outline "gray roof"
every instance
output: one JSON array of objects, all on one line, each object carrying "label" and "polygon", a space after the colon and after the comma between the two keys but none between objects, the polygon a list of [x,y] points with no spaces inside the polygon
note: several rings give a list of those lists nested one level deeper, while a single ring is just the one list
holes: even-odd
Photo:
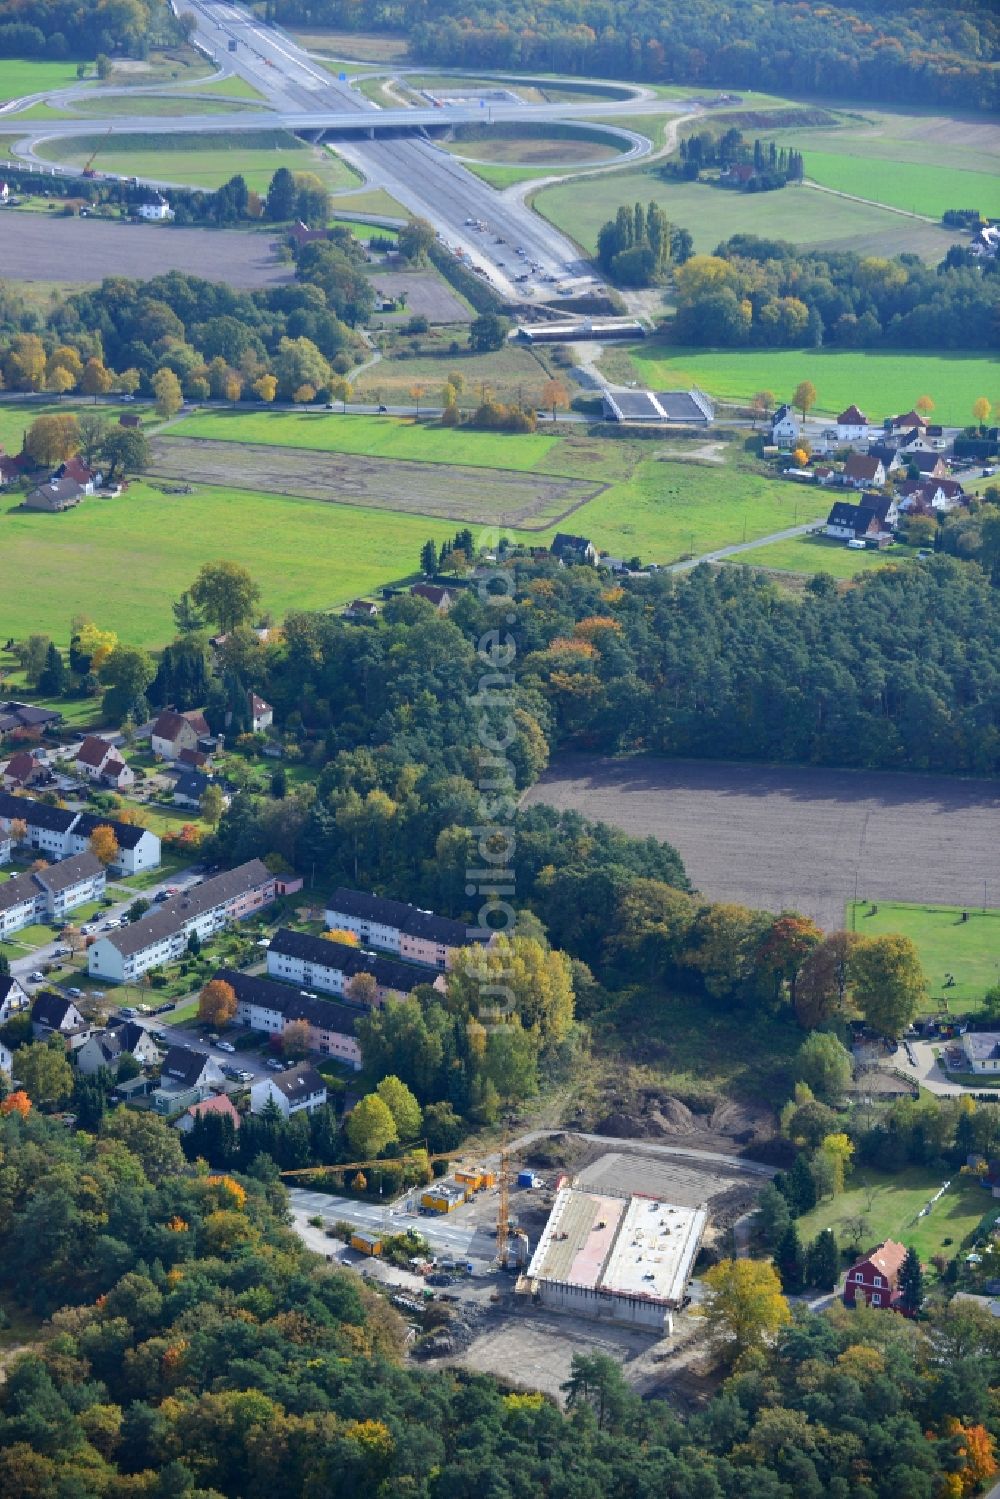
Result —
[{"label": "gray roof", "polygon": [[53,893],[62,892],[87,879],[99,875],[104,867],[101,862],[91,850],[88,849],[37,872],[36,877],[38,881]]},{"label": "gray roof", "polygon": [[38,899],[39,890],[30,874],[21,874],[4,881],[0,881],[0,912],[11,910],[26,901]]},{"label": "gray roof", "polygon": [[357,1006],[353,1007],[328,998],[310,998],[293,986],[226,968],[216,971],[213,978],[230,984],[239,1003],[251,1004],[281,1015],[288,1021],[303,1020],[316,1027],[347,1035],[354,1036],[358,1019],[367,1012],[367,1007]]},{"label": "gray roof", "polygon": [[0,818],[7,820],[21,819],[29,824],[49,831],[65,833],[72,827],[79,814],[69,809],[55,806],[31,797],[16,796],[5,791],[0,791]]},{"label": "gray roof", "polygon": [[133,850],[149,830],[137,824],[131,824],[117,821],[112,818],[89,812],[85,812],[80,815],[79,821],[73,829],[74,834],[89,837],[98,826],[111,827],[120,850]]},{"label": "gray roof", "polygon": [[652,393],[648,391],[616,391],[608,393],[615,407],[623,419],[636,418],[646,418],[661,419],[662,415]]},{"label": "gray roof", "polygon": [[321,1092],[325,1094],[326,1086],[324,1079],[311,1063],[302,1063],[295,1067],[273,1076],[270,1080],[289,1101],[291,1105]]},{"label": "gray roof", "polygon": [[43,990],[36,995],[32,1008],[31,1017],[33,1022],[53,1029],[60,1028],[71,1012],[79,1013],[70,998],[53,990]]},{"label": "gray roof", "polygon": [[161,1065],[161,1080],[166,1083],[179,1083],[185,1087],[193,1087],[198,1083],[207,1064],[212,1060],[207,1054],[195,1051],[182,1045],[174,1045],[168,1050]]},{"label": "gray roof", "polygon": [[274,878],[260,859],[253,859],[229,871],[206,880],[179,895],[120,931],[108,934],[105,938],[123,958],[135,955],[155,943],[170,938],[190,920]]},{"label": "gray roof", "polygon": [[407,903],[341,887],[337,889],[327,902],[327,911],[334,915],[341,913],[359,920],[397,928],[403,933],[451,947],[465,946],[475,939],[463,922],[423,910]]},{"label": "gray roof", "polygon": [[366,952],[355,947],[283,928],[271,940],[269,953],[300,959],[304,962],[338,971],[350,978],[362,972],[370,974],[381,987],[408,993],[421,984],[432,982],[429,970],[388,957]]},{"label": "gray roof", "polygon": [[964,1038],[966,1052],[972,1059],[981,1060],[1000,1058],[1000,1032],[967,1032]]},{"label": "gray roof", "polygon": [[714,411],[708,399],[699,391],[661,391],[656,393],[656,400],[669,421],[702,423],[713,418]]}]

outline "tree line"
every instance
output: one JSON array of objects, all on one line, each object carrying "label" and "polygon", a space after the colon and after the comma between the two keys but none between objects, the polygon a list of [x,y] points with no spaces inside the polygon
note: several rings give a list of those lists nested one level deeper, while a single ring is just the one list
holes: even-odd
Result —
[{"label": "tree line", "polygon": [[804,159],[801,152],[789,147],[780,146],[773,140],[747,142],[739,129],[731,127],[719,134],[706,129],[680,138],[677,162],[669,162],[659,168],[661,175],[696,182],[704,169],[717,166],[725,173],[735,166],[752,167],[752,175],[741,178],[737,184],[742,190],[751,192],[773,190],[802,179],[804,175]]},{"label": "tree line", "polygon": [[669,223],[661,206],[652,200],[646,208],[638,202],[632,208],[622,205],[614,218],[605,222],[597,236],[597,261],[608,276],[620,285],[641,286],[652,285],[664,278],[674,266],[683,265],[692,255],[693,241],[690,232]]},{"label": "tree line", "polygon": [[186,29],[176,22],[170,7],[162,0],[99,0],[82,7],[73,0],[0,0],[0,57],[91,58],[117,53],[133,58],[146,56],[152,35],[175,41],[180,40]]},{"label": "tree line", "polygon": [[667,328],[677,342],[702,346],[883,347],[946,349],[995,349],[1000,296],[1000,270],[997,263],[970,265],[964,251],[932,269],[908,253],[891,259],[848,252],[804,251],[786,242],[740,234],[720,244],[712,255],[693,255],[675,276],[677,313]]},{"label": "tree line", "polygon": [[788,4],[761,7],[750,0],[721,5],[715,0],[663,4],[648,0],[541,0],[541,4],[516,4],[499,14],[481,0],[377,0],[360,15],[350,0],[268,0],[267,13],[284,22],[352,30],[386,30],[407,36],[411,58],[444,66],[548,72],[648,81],[918,104],[932,103],[984,110],[997,109],[998,86],[993,63],[1000,39],[995,8],[986,0],[962,0],[948,7],[904,6],[899,0],[869,0],[861,7],[841,3],[804,8]]}]

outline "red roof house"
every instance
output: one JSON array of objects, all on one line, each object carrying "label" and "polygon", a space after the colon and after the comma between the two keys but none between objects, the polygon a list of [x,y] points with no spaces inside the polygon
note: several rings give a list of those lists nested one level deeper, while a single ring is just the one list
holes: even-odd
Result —
[{"label": "red roof house", "polygon": [[851,1307],[862,1305],[900,1309],[899,1274],[907,1252],[906,1247],[898,1242],[887,1239],[869,1254],[855,1262],[847,1272],[843,1294],[844,1305]]}]

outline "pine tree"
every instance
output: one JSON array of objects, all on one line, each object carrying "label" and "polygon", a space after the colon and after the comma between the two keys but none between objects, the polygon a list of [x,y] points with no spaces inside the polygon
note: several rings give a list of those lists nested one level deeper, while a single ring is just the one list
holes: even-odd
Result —
[{"label": "pine tree", "polygon": [[824,1291],[832,1291],[836,1284],[839,1266],[837,1244],[832,1230],[826,1229],[819,1234],[809,1247],[806,1259],[808,1284]]},{"label": "pine tree", "polygon": [[792,1216],[797,1217],[809,1212],[816,1205],[816,1187],[805,1153],[799,1153],[791,1170],[788,1174],[783,1188]]},{"label": "pine tree", "polygon": [[65,665],[61,654],[56,646],[50,642],[48,647],[45,666],[39,677],[38,684],[39,691],[44,695],[50,697],[58,696],[65,690],[67,674]]},{"label": "pine tree", "polygon": [[924,1296],[923,1277],[919,1256],[911,1246],[907,1251],[899,1275],[900,1304],[904,1310],[914,1315],[919,1312]]},{"label": "pine tree", "polygon": [[436,545],[433,539],[428,539],[422,547],[420,557],[420,567],[425,576],[432,576],[438,571],[438,554]]},{"label": "pine tree", "polygon": [[805,1283],[805,1258],[796,1224],[792,1222],[785,1231],[774,1253],[774,1260],[779,1273],[785,1294],[795,1294],[801,1291]]}]

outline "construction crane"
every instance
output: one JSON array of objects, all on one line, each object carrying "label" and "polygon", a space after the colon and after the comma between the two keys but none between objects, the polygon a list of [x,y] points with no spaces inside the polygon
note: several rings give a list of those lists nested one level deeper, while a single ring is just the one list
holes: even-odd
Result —
[{"label": "construction crane", "polygon": [[509,1127],[505,1120],[501,1148],[498,1181],[499,1194],[497,1224],[497,1263],[502,1270],[508,1268],[510,1231],[509,1214]]},{"label": "construction crane", "polygon": [[349,1171],[420,1164],[453,1159],[453,1153],[429,1153],[422,1149],[416,1148],[399,1157],[377,1159],[283,1170],[278,1174],[282,1177],[312,1176],[344,1173]]},{"label": "construction crane", "polygon": [[103,147],[108,137],[112,132],[114,127],[110,125],[101,140],[100,140],[84,166],[81,175],[85,178],[94,178],[97,174],[93,167],[93,162]]}]

